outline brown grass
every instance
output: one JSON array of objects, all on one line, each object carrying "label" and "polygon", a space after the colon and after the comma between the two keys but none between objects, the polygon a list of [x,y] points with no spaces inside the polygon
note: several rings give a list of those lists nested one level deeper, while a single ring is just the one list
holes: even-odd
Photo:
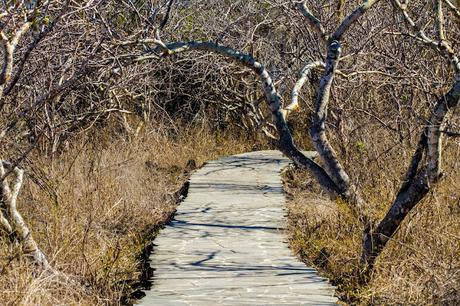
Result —
[{"label": "brown grass", "polygon": [[[175,211],[176,203],[172,195],[188,178],[184,172],[190,159],[194,159],[199,167],[203,162],[225,155],[266,148],[263,144],[233,131],[222,132],[202,126],[187,126],[172,132],[164,126],[159,125],[143,130],[138,137],[118,136],[117,130],[99,131],[96,135],[86,135],[73,142],[65,152],[48,159],[36,152],[25,166],[27,177],[19,202],[20,208],[32,230],[33,235],[56,269],[70,276],[69,280],[38,273],[24,259],[19,247],[12,247],[6,238],[0,239],[0,299],[4,305],[95,305],[118,304],[133,291],[132,285],[139,277],[139,255],[161,224]],[[442,183],[413,212],[380,257],[370,282],[363,286],[359,276],[359,262],[362,228],[345,203],[331,201],[324,196],[311,177],[297,170],[290,170],[285,173],[286,189],[291,196],[289,207],[289,230],[291,247],[308,265],[314,265],[338,287],[338,294],[343,303],[358,305],[456,305],[460,303],[460,236],[460,188],[460,170],[448,170]],[[352,169],[362,180],[370,213],[377,218],[381,217],[387,208],[399,184],[396,174],[404,172],[402,168],[392,167],[386,171],[369,166],[365,169]],[[457,169],[457,159],[449,148],[444,169]]]},{"label": "brown grass", "polygon": [[194,159],[199,167],[203,162],[223,155],[237,153],[249,150],[244,137],[234,136],[230,133],[214,131],[204,127],[187,127],[179,133],[169,134],[159,126],[143,131],[140,136],[130,139],[126,137],[108,136],[117,134],[110,132],[98,133],[99,137],[88,135],[74,142],[72,147],[60,155],[49,159],[37,155],[30,158],[26,170],[28,175],[19,200],[20,209],[29,225],[35,238],[55,268],[71,277],[70,281],[47,275],[37,275],[34,270],[23,258],[19,248],[12,249],[6,238],[0,241],[0,295],[1,305],[76,305],[119,304],[124,296],[132,291],[131,285],[139,276],[139,255],[151,237],[146,237],[147,230],[159,225],[173,213],[176,205],[171,196],[187,179],[184,170],[188,160]]},{"label": "brown grass", "polygon": [[[314,182],[307,174],[295,169],[287,172],[285,176],[285,187],[291,197],[289,204],[289,226],[290,244],[293,250],[308,264],[314,265],[338,287],[338,296],[344,304],[359,305],[460,305],[460,188],[459,168],[447,172],[443,181],[428,197],[419,204],[405,221],[395,237],[390,242],[378,260],[370,282],[364,286],[359,275],[359,260],[361,245],[362,229],[359,223],[344,203],[333,202],[321,194]],[[388,208],[395,190],[377,185],[366,189],[370,214],[379,219]],[[381,170],[379,180],[392,182],[398,187],[397,178],[392,176],[395,169],[386,172]],[[447,151],[446,169],[455,169],[451,163],[455,163],[452,152]],[[374,169],[368,168],[368,172],[372,174]]]}]

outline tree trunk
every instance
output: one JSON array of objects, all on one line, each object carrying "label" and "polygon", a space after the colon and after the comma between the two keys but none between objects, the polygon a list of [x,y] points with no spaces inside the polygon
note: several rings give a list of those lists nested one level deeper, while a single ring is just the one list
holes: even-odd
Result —
[{"label": "tree trunk", "polygon": [[364,202],[358,193],[356,187],[351,183],[348,175],[345,171],[327,137],[326,132],[326,125],[328,105],[330,97],[330,92],[341,53],[341,47],[339,41],[334,41],[330,44],[327,56],[325,72],[320,81],[320,86],[316,100],[315,113],[313,114],[312,125],[310,130],[310,134],[315,147],[324,162],[326,171],[337,186],[339,190],[339,194],[343,196],[345,200],[352,204],[355,211],[359,216],[363,216],[363,210]]},{"label": "tree trunk", "polygon": [[[17,198],[23,182],[23,170],[20,169],[5,161],[0,161],[0,177],[2,180],[0,189],[2,197],[0,217],[2,228],[6,234],[10,235],[14,241],[21,245],[24,253],[29,260],[34,264],[46,271],[56,273],[49,263],[43,252],[42,252],[33,238],[31,233],[28,227],[17,208]],[[14,175],[13,181],[10,185],[7,179],[8,174]]]}]

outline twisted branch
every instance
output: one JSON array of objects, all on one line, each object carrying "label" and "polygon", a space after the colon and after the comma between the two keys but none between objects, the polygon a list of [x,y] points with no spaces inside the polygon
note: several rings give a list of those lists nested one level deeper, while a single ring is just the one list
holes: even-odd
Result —
[{"label": "twisted branch", "polygon": [[301,90],[306,81],[310,75],[312,70],[316,68],[323,67],[325,67],[325,64],[321,61],[314,61],[316,62],[309,63],[303,67],[299,74],[299,78],[298,78],[294,87],[292,90],[291,95],[291,100],[290,104],[285,107],[284,109],[286,113],[286,116],[292,111],[296,110],[299,106],[298,98]]}]

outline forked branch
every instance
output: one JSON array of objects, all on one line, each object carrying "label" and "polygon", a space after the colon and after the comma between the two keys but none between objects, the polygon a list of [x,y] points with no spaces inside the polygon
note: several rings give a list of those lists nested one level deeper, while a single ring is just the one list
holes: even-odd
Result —
[{"label": "forked branch", "polygon": [[[336,74],[341,52],[341,39],[347,30],[379,0],[367,0],[351,12],[340,24],[331,35],[322,35],[328,38],[328,47],[324,73],[320,81],[320,86],[317,93],[315,109],[313,116],[310,134],[316,149],[324,162],[326,171],[339,189],[340,193],[352,206],[365,223],[368,218],[363,215],[363,210],[364,202],[358,192],[356,187],[352,184],[348,175],[338,159],[337,155],[329,141],[326,132],[327,111],[330,98],[331,87]],[[290,107],[296,107],[298,103],[297,99],[299,90],[303,85],[306,79],[306,75],[311,69],[308,64],[302,70],[299,78],[293,90]],[[310,23],[321,33],[324,29],[318,19],[312,15],[304,2],[300,7],[300,9]]]}]

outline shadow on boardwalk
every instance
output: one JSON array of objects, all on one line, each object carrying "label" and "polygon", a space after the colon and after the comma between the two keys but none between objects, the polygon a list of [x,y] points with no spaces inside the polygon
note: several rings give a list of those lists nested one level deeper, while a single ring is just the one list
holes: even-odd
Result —
[{"label": "shadow on boardwalk", "polygon": [[152,288],[139,303],[143,305],[276,305],[335,305],[334,288],[312,268],[306,267],[293,256],[288,248],[283,232],[284,222],[284,206],[285,200],[279,175],[280,169],[289,163],[276,151],[263,151],[228,157],[208,163],[192,175],[188,197],[179,207],[174,220],[170,222],[155,241],[154,253],[150,256],[151,264],[155,271]]}]

